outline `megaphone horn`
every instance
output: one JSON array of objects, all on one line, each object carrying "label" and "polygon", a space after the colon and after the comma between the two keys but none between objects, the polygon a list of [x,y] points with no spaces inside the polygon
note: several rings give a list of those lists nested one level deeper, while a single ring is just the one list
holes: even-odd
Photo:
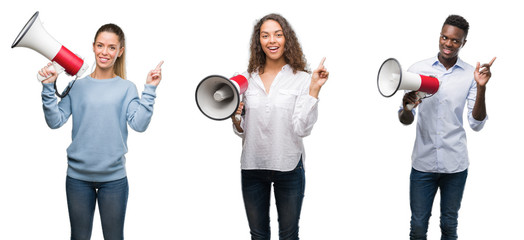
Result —
[{"label": "megaphone horn", "polygon": [[[36,51],[54,63],[55,70],[59,75],[64,69],[69,76],[81,76],[88,68],[88,64],[84,62],[84,60],[80,58],[53,38],[44,28],[39,18],[39,12],[37,11],[26,24],[14,41],[11,48],[20,47],[25,47]],[[46,78],[38,74],[37,75],[38,80],[42,81],[46,79]]]},{"label": "megaphone horn", "polygon": [[[405,71],[403,71],[399,62],[394,58],[389,58],[383,62],[379,70],[377,78],[377,84],[380,94],[385,97],[391,97],[399,90],[410,90],[419,92],[419,97],[423,97],[427,94],[434,94],[438,91],[440,83],[438,79],[434,77],[416,74]],[[412,108],[413,105],[407,107]]]},{"label": "megaphone horn", "polygon": [[240,103],[240,96],[247,90],[248,82],[246,78],[242,75],[235,76],[230,79],[219,75],[210,75],[202,80],[198,85],[195,94],[196,102],[199,109],[204,115],[214,120],[223,120],[232,116],[236,111]]}]

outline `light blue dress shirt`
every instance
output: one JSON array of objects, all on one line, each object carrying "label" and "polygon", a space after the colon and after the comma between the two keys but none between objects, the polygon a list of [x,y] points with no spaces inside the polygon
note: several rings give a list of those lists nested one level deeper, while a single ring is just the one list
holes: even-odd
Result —
[{"label": "light blue dress shirt", "polygon": [[440,86],[438,92],[432,96],[423,100],[413,111],[415,115],[418,108],[418,117],[416,131],[416,138],[412,154],[412,165],[414,169],[424,172],[447,173],[456,173],[466,170],[469,165],[466,134],[463,125],[463,113],[467,102],[467,117],[470,127],[475,131],[481,131],[488,117],[480,121],[474,119],[472,113],[476,98],[477,86],[474,77],[474,67],[464,62],[459,58],[454,66],[447,69],[438,60],[438,56],[418,62],[411,66],[407,71],[418,74],[436,76],[440,82]]}]

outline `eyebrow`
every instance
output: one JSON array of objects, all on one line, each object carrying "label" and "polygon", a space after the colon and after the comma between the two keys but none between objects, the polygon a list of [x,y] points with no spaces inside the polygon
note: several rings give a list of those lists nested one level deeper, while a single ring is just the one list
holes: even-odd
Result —
[{"label": "eyebrow", "polygon": [[106,44],[102,42],[95,42],[95,44],[99,44],[111,46],[118,46],[118,44]]},{"label": "eyebrow", "polygon": [[[284,31],[280,29],[275,31],[274,32],[274,33],[281,32],[282,32]],[[265,31],[261,31],[261,33],[270,33],[266,31]]]}]

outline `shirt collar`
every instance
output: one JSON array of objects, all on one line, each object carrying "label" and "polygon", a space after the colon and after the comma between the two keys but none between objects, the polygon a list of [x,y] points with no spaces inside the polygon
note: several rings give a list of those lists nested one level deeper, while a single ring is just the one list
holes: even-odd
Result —
[{"label": "shirt collar", "polygon": [[[281,71],[285,72],[283,71],[288,71],[292,70],[291,66],[288,65],[290,64],[287,64],[283,66],[281,70]],[[259,70],[258,69],[254,71],[254,73],[259,74]]]},{"label": "shirt collar", "polygon": [[[452,66],[452,70],[454,68],[460,67],[458,68],[465,69],[466,63],[464,61],[463,62],[459,56],[457,59],[457,61],[453,67]],[[442,66],[444,65],[440,63],[438,59],[438,53],[434,58],[432,66],[440,65]]]}]

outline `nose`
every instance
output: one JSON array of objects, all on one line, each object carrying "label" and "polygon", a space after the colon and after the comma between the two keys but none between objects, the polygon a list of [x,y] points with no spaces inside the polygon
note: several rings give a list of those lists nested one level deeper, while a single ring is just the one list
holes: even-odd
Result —
[{"label": "nose", "polygon": [[449,47],[452,47],[453,45],[453,43],[451,39],[447,39],[445,42],[445,45]]},{"label": "nose", "polygon": [[276,37],[273,35],[271,35],[270,38],[270,43],[275,43],[276,41]]}]

